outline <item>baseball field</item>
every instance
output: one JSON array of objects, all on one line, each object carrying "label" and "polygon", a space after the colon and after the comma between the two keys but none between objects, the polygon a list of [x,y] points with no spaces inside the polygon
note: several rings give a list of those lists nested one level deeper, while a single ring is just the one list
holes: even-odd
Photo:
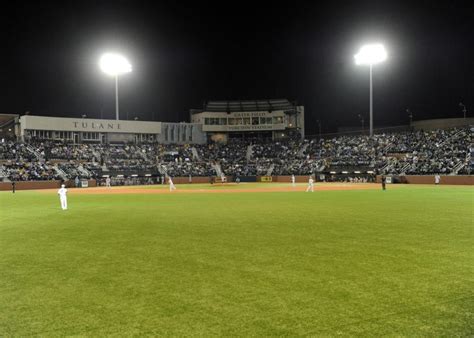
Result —
[{"label": "baseball field", "polygon": [[369,337],[392,336],[474,336],[474,188],[465,186],[389,185],[386,191],[373,184],[316,184],[315,193],[304,193],[306,185],[290,186],[286,184],[267,183],[231,185],[177,185],[178,190],[171,193],[164,186],[70,189],[68,196],[69,209],[62,212],[56,191],[0,192],[0,336],[109,336],[154,335],[177,336],[329,336],[344,335]]}]

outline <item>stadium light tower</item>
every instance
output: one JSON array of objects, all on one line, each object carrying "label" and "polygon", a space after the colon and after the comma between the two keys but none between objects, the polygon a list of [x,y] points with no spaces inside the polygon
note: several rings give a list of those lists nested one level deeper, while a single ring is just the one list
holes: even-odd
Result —
[{"label": "stadium light tower", "polygon": [[115,77],[116,111],[116,120],[119,120],[119,107],[118,84],[118,76],[128,73],[132,71],[132,66],[124,56],[118,54],[112,53],[107,53],[102,55],[100,59],[99,64],[101,70],[108,75]]},{"label": "stadium light tower", "polygon": [[370,75],[370,136],[373,136],[373,109],[372,70],[373,65],[385,61],[387,58],[387,54],[385,49],[382,44],[369,44],[361,47],[358,53],[354,55],[354,58],[356,65],[369,65]]}]

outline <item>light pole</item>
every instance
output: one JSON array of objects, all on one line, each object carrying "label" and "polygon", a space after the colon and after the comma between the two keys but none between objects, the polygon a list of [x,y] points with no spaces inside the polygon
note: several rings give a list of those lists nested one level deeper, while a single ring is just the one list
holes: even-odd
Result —
[{"label": "light pole", "polygon": [[110,53],[106,53],[100,58],[99,65],[101,70],[108,75],[115,77],[115,93],[116,115],[116,120],[119,120],[119,106],[118,83],[118,79],[119,75],[123,75],[132,71],[132,67],[126,58],[118,54]]},{"label": "light pole", "polygon": [[461,102],[460,101],[459,106],[463,108],[462,110],[464,117],[464,119],[466,119],[466,115],[467,111],[466,106]]},{"label": "light pole", "polygon": [[369,45],[365,45],[361,47],[358,53],[354,55],[354,58],[356,65],[369,65],[370,85],[370,136],[373,136],[373,92],[372,69],[373,65],[385,61],[387,57],[387,54],[383,45],[381,44],[371,44]]}]

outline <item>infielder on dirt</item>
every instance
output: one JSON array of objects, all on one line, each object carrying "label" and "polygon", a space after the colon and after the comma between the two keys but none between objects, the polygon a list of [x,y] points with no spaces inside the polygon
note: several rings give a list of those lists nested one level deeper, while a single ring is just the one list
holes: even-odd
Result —
[{"label": "infielder on dirt", "polygon": [[176,190],[176,188],[170,176],[168,176],[169,186],[169,188],[170,192],[174,190]]},{"label": "infielder on dirt", "polygon": [[314,192],[314,181],[312,176],[310,176],[308,182],[308,186],[306,190],[307,193],[309,191]]}]

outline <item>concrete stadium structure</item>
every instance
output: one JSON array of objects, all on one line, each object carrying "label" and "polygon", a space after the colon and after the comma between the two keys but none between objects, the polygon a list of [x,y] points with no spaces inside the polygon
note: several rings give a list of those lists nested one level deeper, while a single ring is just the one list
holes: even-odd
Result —
[{"label": "concrete stadium structure", "polygon": [[190,113],[190,122],[166,122],[80,118],[43,116],[10,114],[1,114],[0,123],[0,132],[5,135],[23,140],[33,139],[60,140],[76,143],[131,143],[154,142],[164,144],[204,144],[211,140],[225,142],[232,137],[260,137],[276,139],[286,138],[296,131],[300,137],[304,139],[304,107],[296,105],[285,99],[278,100],[228,101],[211,101],[206,104],[203,110],[192,109]]}]

